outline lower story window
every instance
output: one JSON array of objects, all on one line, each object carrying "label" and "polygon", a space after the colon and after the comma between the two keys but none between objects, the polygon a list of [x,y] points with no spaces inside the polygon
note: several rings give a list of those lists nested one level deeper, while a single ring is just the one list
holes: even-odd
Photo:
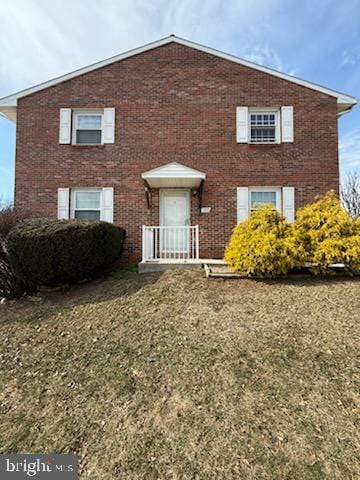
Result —
[{"label": "lower story window", "polygon": [[250,189],[249,207],[250,211],[253,211],[261,207],[261,206],[269,204],[278,209],[281,210],[281,189],[279,188],[270,189],[270,188]]},{"label": "lower story window", "polygon": [[282,213],[288,222],[293,222],[295,217],[295,188],[292,186],[285,186],[283,187],[237,187],[237,222],[239,223],[246,220],[250,214],[265,205],[270,205],[275,209]]},{"label": "lower story window", "polygon": [[100,220],[101,214],[101,190],[77,190],[72,190],[72,217],[77,219],[96,220]]}]

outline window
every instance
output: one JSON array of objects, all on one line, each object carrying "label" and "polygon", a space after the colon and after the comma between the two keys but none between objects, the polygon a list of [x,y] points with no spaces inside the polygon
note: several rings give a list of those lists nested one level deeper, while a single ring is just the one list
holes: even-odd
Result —
[{"label": "window", "polygon": [[249,113],[250,135],[250,143],[278,143],[278,112],[274,111],[262,112],[258,112],[254,111]]},{"label": "window", "polygon": [[59,144],[86,145],[102,145],[115,143],[115,107],[107,107],[109,108],[85,109],[72,110],[71,108],[60,108],[59,137]]},{"label": "window", "polygon": [[267,204],[271,204],[275,208],[281,209],[281,188],[267,188],[263,187],[265,188],[260,188],[256,189],[252,188],[249,192],[250,196],[249,201],[249,208],[251,212],[262,206]]},{"label": "window", "polygon": [[102,136],[103,114],[99,112],[100,113],[85,113],[79,112],[74,114],[74,132],[73,139],[75,144],[89,144],[87,145],[96,144],[102,144]]},{"label": "window", "polygon": [[113,223],[114,219],[114,187],[108,187],[96,188],[90,187],[74,188],[62,187],[58,189],[58,219],[67,219],[72,218],[94,220],[100,220]]},{"label": "window", "polygon": [[72,190],[72,218],[80,219],[93,220],[100,220],[101,216],[101,189],[97,190]]}]

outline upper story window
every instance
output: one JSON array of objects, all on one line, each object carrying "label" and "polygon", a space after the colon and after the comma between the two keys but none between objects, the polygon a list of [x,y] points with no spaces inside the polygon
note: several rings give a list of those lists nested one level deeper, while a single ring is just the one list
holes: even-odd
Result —
[{"label": "upper story window", "polygon": [[255,144],[269,144],[294,143],[294,110],[293,106],[283,106],[279,108],[267,107],[259,107],[244,106],[240,107],[236,107],[236,139],[237,143]]},{"label": "upper story window", "polygon": [[102,135],[103,137],[103,114],[101,110],[95,111],[92,112],[88,111],[73,111],[73,129],[72,142],[73,144],[92,145],[101,145],[103,142]]},{"label": "upper story window", "polygon": [[249,115],[250,133],[249,137],[250,143],[277,143],[278,139],[277,131],[278,129],[278,112],[250,112]]},{"label": "upper story window", "polygon": [[85,145],[99,145],[115,143],[115,108],[91,109],[82,109],[60,108],[59,140],[59,144]]},{"label": "upper story window", "polygon": [[103,115],[98,113],[74,113],[75,138],[75,144],[102,144],[102,131]]},{"label": "upper story window", "polygon": [[75,188],[72,192],[72,199],[71,203],[72,211],[72,218],[80,219],[93,220],[100,220],[101,216],[101,189],[97,189],[85,190],[81,189],[77,190]]}]

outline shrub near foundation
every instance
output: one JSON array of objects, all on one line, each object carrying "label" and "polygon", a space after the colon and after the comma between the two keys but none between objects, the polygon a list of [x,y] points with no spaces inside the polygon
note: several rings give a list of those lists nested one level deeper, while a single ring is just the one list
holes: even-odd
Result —
[{"label": "shrub near foundation", "polygon": [[269,277],[284,275],[291,269],[301,264],[304,260],[304,252],[301,246],[296,244],[292,235],[292,228],[281,214],[270,205],[261,208],[253,212],[247,220],[238,224],[233,231],[229,244],[226,249],[224,258],[232,271],[237,271],[246,276]]},{"label": "shrub near foundation", "polygon": [[340,201],[334,192],[329,192],[325,195],[317,198],[315,202],[309,205],[299,209],[293,229],[295,239],[297,244],[305,250],[305,261],[315,264],[312,268],[313,273],[318,274],[325,274],[330,272],[330,265],[336,263],[344,263],[347,271],[356,271],[360,270],[360,222],[357,220],[353,220],[345,209],[341,207]]},{"label": "shrub near foundation", "polygon": [[110,223],[99,221],[71,220],[52,220],[39,219],[24,221],[15,226],[9,233],[7,240],[10,262],[17,276],[33,285],[54,285],[64,283],[74,283],[80,280],[93,277],[107,269],[120,257],[125,236],[124,230]]},{"label": "shrub near foundation", "polygon": [[31,291],[31,287],[19,279],[18,279],[10,264],[7,246],[7,236],[11,229],[20,221],[30,217],[31,213],[22,209],[15,209],[13,205],[9,203],[3,203],[0,197],[0,299],[4,298],[15,298]]}]

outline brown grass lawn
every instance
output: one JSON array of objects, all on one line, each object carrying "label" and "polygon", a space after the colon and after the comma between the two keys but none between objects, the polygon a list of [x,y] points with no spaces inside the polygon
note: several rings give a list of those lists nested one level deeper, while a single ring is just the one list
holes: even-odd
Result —
[{"label": "brown grass lawn", "polygon": [[181,480],[274,479],[360,479],[359,432],[359,352],[360,282],[354,279],[295,279],[287,281],[206,280],[201,272],[175,272],[139,276],[133,272],[118,272],[109,278],[63,292],[44,292],[39,296],[0,306],[0,386],[0,452],[78,452],[82,479],[96,480],[125,479],[176,479]]}]

